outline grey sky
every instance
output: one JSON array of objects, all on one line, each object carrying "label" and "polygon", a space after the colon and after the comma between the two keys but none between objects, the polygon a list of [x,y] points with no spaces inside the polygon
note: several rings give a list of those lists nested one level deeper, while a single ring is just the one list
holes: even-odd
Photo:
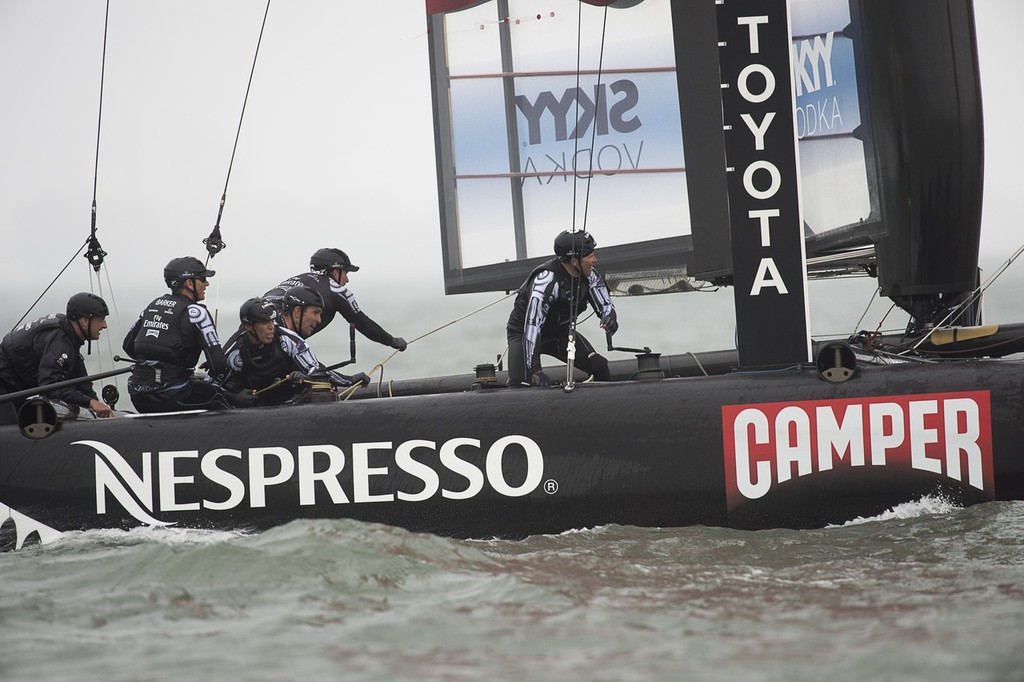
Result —
[{"label": "grey sky", "polygon": [[[389,331],[410,340],[501,297],[497,294],[443,297],[425,20],[422,0],[343,1],[331,0],[276,0],[272,3],[229,187],[222,228],[228,248],[211,263],[218,272],[207,303],[218,312],[222,337],[235,327],[239,302],[306,268],[310,252],[323,245],[344,248],[361,268],[350,284],[363,308]],[[169,258],[189,254],[204,257],[201,241],[214,225],[265,3],[259,0],[112,0],[110,14],[97,196],[99,237],[109,254],[101,291],[90,281],[88,264],[80,256],[29,317],[61,309],[71,292],[94,289],[117,307],[110,336],[115,348],[143,305],[164,289],[160,271]],[[0,326],[6,332],[86,240],[89,232],[105,1],[101,0],[0,0],[0,230],[6,240],[0,256],[4,287]],[[1019,158],[1024,150],[1020,129],[1023,4],[1016,0],[976,0],[986,122],[986,183],[981,266],[990,273],[1024,241],[1019,214]],[[718,348],[731,341],[731,293],[697,297],[679,295],[618,303],[626,345],[649,344],[664,352]],[[507,301],[419,343],[388,365],[388,378],[470,369],[503,351]],[[345,357],[348,344],[334,328],[315,338],[314,348],[326,363]],[[813,331],[823,333],[814,316],[841,285],[811,285]],[[361,340],[359,370],[391,355],[386,348]],[[1000,311],[1015,303],[1013,287],[996,285],[988,296]],[[844,311],[858,317],[872,287],[863,279],[853,304],[844,301]],[[694,338],[694,327],[704,328],[705,339]]]}]

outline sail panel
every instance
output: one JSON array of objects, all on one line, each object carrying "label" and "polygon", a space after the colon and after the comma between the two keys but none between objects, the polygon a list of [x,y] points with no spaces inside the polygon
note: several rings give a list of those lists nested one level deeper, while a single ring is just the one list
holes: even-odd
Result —
[{"label": "sail panel", "polygon": [[[435,108],[439,101],[451,107],[449,121],[438,115],[439,171],[448,177],[439,179],[444,220],[446,291],[455,292],[509,287],[507,263],[511,263],[516,287],[535,262],[550,257],[554,236],[564,229],[586,229],[594,234],[601,248],[602,271],[643,268],[643,259],[667,260],[660,250],[689,234],[689,216],[671,31],[664,30],[671,20],[668,0],[632,3],[628,10],[598,8],[572,0],[510,0],[479,4],[457,12],[431,17],[431,41],[443,40],[445,64],[435,64]],[[674,260],[677,279],[685,279],[686,257],[678,251]]]},{"label": "sail panel", "polygon": [[[573,0],[493,0],[439,3],[466,8],[430,15],[446,291],[450,293],[515,288],[535,264],[550,256],[553,238],[562,229],[587,229],[598,239],[601,270],[612,277],[648,271],[693,285],[693,278],[728,284],[733,280],[729,225],[713,0],[673,4],[667,0],[629,0],[603,8]],[[793,0],[793,61],[807,254],[814,257],[867,246],[883,232],[871,125],[861,104],[869,95],[861,72],[849,0]],[[688,287],[626,286],[623,291],[680,290]],[[867,263],[861,258],[845,268],[830,266],[826,273],[854,271]],[[694,38],[711,42],[703,58],[692,45]],[[664,253],[667,244],[686,248]]]},{"label": "sail panel", "polygon": [[[973,7],[969,0],[908,0],[898,3],[857,2],[858,25],[862,27],[864,54],[862,62],[873,92],[870,102],[881,180],[883,218],[888,229],[879,243],[879,276],[882,292],[903,307],[920,324],[939,323],[953,304],[977,285],[977,262],[980,239],[983,177],[983,137],[982,108]],[[913,26],[913,40],[907,40],[902,31],[904,26]]]},{"label": "sail panel", "polygon": [[797,137],[800,141],[801,184],[803,191],[803,217],[809,231],[816,235],[841,226],[877,220],[877,206],[872,205],[868,171],[869,156],[861,136],[861,110],[853,40],[844,33],[851,23],[850,4],[844,0],[791,0],[793,82],[796,100],[794,112]]}]

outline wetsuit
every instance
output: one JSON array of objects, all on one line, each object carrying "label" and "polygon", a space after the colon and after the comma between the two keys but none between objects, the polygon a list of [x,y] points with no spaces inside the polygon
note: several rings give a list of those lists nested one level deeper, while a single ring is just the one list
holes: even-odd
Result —
[{"label": "wetsuit", "polygon": [[[22,326],[7,334],[0,342],[0,393],[11,393],[44,385],[87,376],[84,359],[80,352],[84,341],[75,333],[70,320],[63,314],[53,314]],[[81,408],[88,408],[92,400],[99,400],[89,381],[47,392],[45,396]],[[8,403],[0,404],[0,423],[17,423],[10,408],[17,410],[25,401],[19,400],[12,405]]]},{"label": "wetsuit", "polygon": [[[540,354],[547,354],[567,363],[567,349],[570,324],[574,317],[585,311],[589,302],[603,319],[615,310],[602,275],[593,269],[587,278],[574,277],[563,267],[561,261],[555,258],[534,270],[520,289],[507,324],[509,383],[513,385],[531,384],[531,372],[540,372]],[[606,359],[597,353],[592,345],[577,331],[575,335],[576,351],[574,365],[600,381],[607,381],[610,377]]]},{"label": "wetsuit", "polygon": [[348,288],[340,284],[325,273],[313,272],[305,272],[297,275],[286,280],[266,293],[263,297],[280,302],[288,289],[298,286],[306,286],[318,292],[325,301],[320,324],[309,334],[312,336],[328,326],[336,314],[340,314],[368,339],[390,347],[395,347],[396,338],[384,330],[381,326],[360,310],[353,294]]},{"label": "wetsuit", "polygon": [[137,362],[127,383],[130,397],[137,410],[142,413],[196,409],[225,409],[231,407],[222,389],[207,378],[192,376],[201,353],[206,355],[212,377],[223,372],[226,365],[223,351],[210,313],[205,306],[180,293],[163,295],[151,302],[143,311],[124,339],[123,348]]},{"label": "wetsuit", "polygon": [[[326,370],[300,335],[286,327],[275,326],[275,339],[270,344],[258,344],[253,342],[242,327],[228,340],[225,349],[227,369],[215,380],[231,394],[246,390],[263,390],[298,370],[304,374],[323,374],[334,387],[349,387],[355,382],[349,377],[334,371]],[[256,405],[277,405],[285,402],[301,390],[303,385],[290,381],[285,381],[257,396]]]}]

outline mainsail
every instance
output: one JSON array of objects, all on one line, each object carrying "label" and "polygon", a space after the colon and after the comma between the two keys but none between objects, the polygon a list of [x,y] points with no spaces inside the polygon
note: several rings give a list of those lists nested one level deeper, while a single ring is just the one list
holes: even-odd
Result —
[{"label": "mainsail", "polygon": [[[695,93],[693,81],[703,79],[720,88],[717,54],[702,63],[689,41],[711,3],[671,3],[667,0],[603,3],[572,0],[498,0],[467,2],[428,2],[446,285],[448,293],[515,288],[533,264],[549,254],[552,236],[561,229],[586,228],[599,238],[602,267],[619,295],[689,290],[696,279],[728,283],[731,273],[721,148],[713,145],[721,125],[720,102]],[[804,213],[811,258],[869,244],[880,232],[870,146],[863,141],[854,41],[843,32],[850,24],[850,2],[792,2],[797,128],[805,189]],[[851,271],[831,258],[819,268],[830,273]]]},{"label": "mainsail", "polygon": [[[445,285],[448,293],[514,289],[535,264],[549,256],[552,236],[562,229],[588,229],[598,238],[601,266],[616,296],[690,290],[705,283],[733,285],[721,88],[723,83],[714,0],[673,3],[667,0],[427,0]],[[799,152],[801,206],[808,278],[870,273],[879,277],[880,288],[922,323],[932,321],[975,286],[980,225],[982,132],[980,95],[972,7],[970,0],[912,0],[895,4],[849,0],[790,0],[793,112]],[[900,26],[914,26],[912,40],[897,32]]]}]

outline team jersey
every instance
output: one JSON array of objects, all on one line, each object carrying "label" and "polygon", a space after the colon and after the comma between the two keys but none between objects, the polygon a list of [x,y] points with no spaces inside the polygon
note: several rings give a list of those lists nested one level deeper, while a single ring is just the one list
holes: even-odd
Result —
[{"label": "team jersey", "polygon": [[[181,294],[169,294],[153,300],[143,311],[124,339],[123,350],[143,365],[162,370],[158,377],[166,377],[167,381],[159,378],[146,380],[146,383],[167,384],[172,382],[175,386],[190,377],[202,353],[206,355],[211,375],[219,374],[225,367],[224,353],[211,315],[205,306]],[[139,373],[139,379],[146,379]]]},{"label": "team jersey", "polygon": [[288,289],[298,286],[306,286],[318,292],[325,302],[320,324],[309,334],[312,336],[328,326],[338,313],[367,338],[378,343],[390,346],[395,338],[368,316],[361,311],[351,290],[340,284],[325,273],[313,272],[301,273],[282,282],[276,287],[267,292],[263,297],[280,302]]},{"label": "team jersey", "polygon": [[603,276],[593,269],[587,278],[572,277],[556,257],[533,271],[519,291],[507,324],[507,331],[510,337],[521,335],[526,362],[525,367],[529,366],[539,339],[566,334],[572,320],[587,309],[588,302],[602,319],[615,310]]},{"label": "team jersey", "polygon": [[[22,326],[7,334],[0,343],[0,386],[5,387],[9,393],[87,376],[84,360],[80,352],[83,342],[72,329],[70,320],[63,314],[53,314]],[[48,396],[81,407],[88,407],[92,399],[98,399],[90,382],[46,392]]]},{"label": "team jersey", "polygon": [[234,391],[245,389],[260,390],[272,385],[293,372],[299,371],[305,374],[326,374],[331,384],[337,387],[351,386],[353,382],[349,377],[334,371],[325,371],[309,346],[301,336],[287,327],[276,326],[274,340],[268,344],[253,343],[242,327],[229,339],[226,349],[226,371],[216,378],[216,382],[224,385],[227,390]]}]

